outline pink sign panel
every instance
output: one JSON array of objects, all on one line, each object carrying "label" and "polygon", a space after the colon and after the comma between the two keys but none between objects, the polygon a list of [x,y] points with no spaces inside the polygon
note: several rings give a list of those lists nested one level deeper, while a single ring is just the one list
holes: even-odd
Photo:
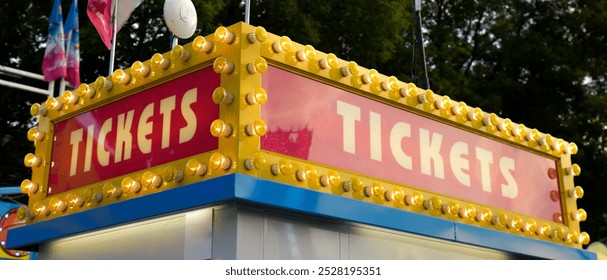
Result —
[{"label": "pink sign panel", "polygon": [[220,76],[210,68],[205,68],[151,88],[56,124],[55,129],[49,181],[49,196],[83,186],[201,153],[217,149],[219,141],[210,134],[209,128],[212,121],[219,117],[219,109],[212,99],[212,91],[220,85]]},{"label": "pink sign panel", "polygon": [[556,172],[556,161],[497,141],[354,94],[271,66],[263,76],[263,86],[268,94],[268,101],[262,107],[262,116],[269,128],[268,132],[261,140],[262,149],[348,170],[441,194],[549,220],[562,214],[560,200],[558,179],[550,175]]}]

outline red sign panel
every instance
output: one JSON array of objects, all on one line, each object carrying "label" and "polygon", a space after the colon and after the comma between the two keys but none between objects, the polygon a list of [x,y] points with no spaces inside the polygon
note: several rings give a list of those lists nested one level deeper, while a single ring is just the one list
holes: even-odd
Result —
[{"label": "red sign panel", "polygon": [[170,81],[56,124],[55,129],[49,181],[49,196],[97,182],[201,153],[217,149],[218,140],[210,134],[209,128],[212,121],[219,117],[219,107],[212,101],[212,91],[220,85],[220,76],[210,68],[205,68]]},{"label": "red sign panel", "polygon": [[268,102],[262,106],[262,117],[270,128],[260,143],[263,149],[344,169],[473,202],[513,211],[527,215],[552,220],[555,214],[561,215],[561,206],[558,198],[559,184],[555,176],[548,176],[556,171],[556,161],[514,147],[461,129],[368,99],[358,95],[276,68],[271,67],[263,76],[263,86],[268,94]]}]

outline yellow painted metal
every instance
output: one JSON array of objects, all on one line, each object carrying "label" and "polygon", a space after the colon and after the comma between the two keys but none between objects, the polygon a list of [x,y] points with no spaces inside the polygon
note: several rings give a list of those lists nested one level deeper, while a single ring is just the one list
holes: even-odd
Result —
[{"label": "yellow painted metal", "polygon": [[[85,84],[73,92],[64,93],[61,98],[33,105],[31,113],[39,118],[39,130],[45,133],[44,139],[35,141],[35,155],[41,158],[41,165],[33,168],[32,182],[39,184],[38,190],[30,195],[29,211],[35,215],[26,222],[35,222],[153,193],[230,173],[237,172],[299,187],[442,218],[581,248],[579,222],[571,213],[577,211],[576,198],[577,191],[573,181],[571,155],[577,153],[577,146],[497,115],[418,87],[414,85],[360,66],[355,62],[341,60],[333,54],[316,51],[314,47],[293,42],[287,37],[268,33],[261,27],[255,27],[241,22],[228,27],[219,27],[214,34],[196,37],[192,43],[176,47],[169,52],[155,55],[147,61],[136,61],[131,68],[115,72],[112,76],[99,78],[95,83]],[[418,189],[414,186],[401,185],[377,178],[260,150],[260,138],[267,129],[260,113],[268,96],[262,87],[263,75],[269,64],[371,99],[404,110],[555,160],[563,210],[563,223],[530,217],[484,205]],[[46,186],[48,180],[54,123],[137,93],[147,88],[211,65],[221,76],[220,87],[213,93],[213,99],[220,108],[219,120],[213,123],[233,129],[214,131],[219,143],[218,150],[179,160],[48,197]]]}]

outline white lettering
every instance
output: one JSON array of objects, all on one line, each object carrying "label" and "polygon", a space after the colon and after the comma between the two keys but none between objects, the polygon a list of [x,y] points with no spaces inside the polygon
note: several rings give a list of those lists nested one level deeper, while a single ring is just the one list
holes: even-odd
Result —
[{"label": "white lettering", "polygon": [[74,176],[76,174],[77,166],[78,159],[79,145],[82,140],[83,134],[83,130],[82,128],[71,132],[70,137],[70,144],[72,147],[71,155],[70,172],[70,176]]},{"label": "white lettering", "polygon": [[105,150],[105,146],[106,138],[107,134],[112,130],[112,118],[108,118],[103,124],[100,130],[97,145],[97,157],[100,165],[104,166],[108,166],[109,163],[110,153],[109,151]]},{"label": "white lettering", "polygon": [[139,119],[138,125],[137,136],[137,144],[141,152],[145,154],[149,154],[152,149],[152,140],[147,138],[146,136],[152,134],[153,130],[153,123],[148,121],[151,116],[153,115],[154,111],[154,103],[149,103],[144,109]]},{"label": "white lettering", "polygon": [[481,173],[481,182],[483,191],[487,192],[491,192],[492,187],[491,182],[491,178],[490,169],[493,162],[493,155],[490,151],[483,149],[479,147],[476,147],[476,158],[480,161]]},{"label": "white lettering", "polygon": [[168,148],[170,144],[170,139],[171,117],[171,112],[175,109],[176,97],[172,96],[161,100],[160,107],[160,112],[163,116],[162,140],[161,144],[162,149]]},{"label": "white lettering", "polygon": [[[114,162],[117,163],[123,160],[127,160],[131,158],[132,144],[132,135],[130,131],[131,129],[134,113],[134,109],[126,113],[126,120],[124,112],[123,114],[118,115],[117,122],[116,146]],[[123,155],[123,145],[124,147],[124,158]]]},{"label": "white lettering", "polygon": [[424,129],[420,129],[420,148],[421,170],[422,173],[428,175],[432,175],[432,170],[431,163],[433,163],[434,169],[434,176],[437,178],[444,179],[444,165],[443,160],[440,154],[440,150],[442,141],[442,135],[437,133],[432,133],[432,139],[430,139],[430,135],[429,131]]},{"label": "white lettering", "polygon": [[468,155],[468,144],[463,142],[457,142],[451,147],[450,154],[450,163],[452,171],[458,181],[465,186],[470,187],[470,175],[463,172],[469,170],[469,160],[461,156]]},{"label": "white lettering", "polygon": [[187,125],[180,129],[179,136],[179,144],[184,143],[192,139],[196,131],[197,123],[197,119],[195,114],[190,105],[197,101],[197,90],[198,89],[194,88],[187,91],[184,96],[181,103],[181,109],[182,115],[186,121]]},{"label": "white lettering", "polygon": [[85,153],[85,159],[84,172],[86,172],[90,171],[92,160],[93,143],[94,137],[94,130],[95,126],[92,124],[87,127],[87,129],[86,148]]},{"label": "white lettering", "polygon": [[361,112],[359,107],[337,100],[337,113],[343,117],[343,150],[348,153],[355,154],[356,147],[355,142],[355,122],[360,120],[361,116]]},{"label": "white lettering", "polygon": [[381,132],[381,116],[377,113],[371,111],[369,117],[370,115],[370,149],[371,159],[382,162],[382,155]]},{"label": "white lettering", "polygon": [[514,159],[507,157],[502,157],[500,160],[500,170],[502,174],[507,182],[507,184],[502,184],[501,187],[502,192],[502,196],[509,198],[516,198],[518,194],[518,187],[516,182],[510,171],[515,171],[515,163]]},{"label": "white lettering", "polygon": [[405,169],[412,170],[412,158],[405,153],[402,148],[402,139],[406,137],[411,137],[411,128],[409,124],[402,122],[398,122],[392,127],[390,135],[390,143],[391,151],[397,163]]}]

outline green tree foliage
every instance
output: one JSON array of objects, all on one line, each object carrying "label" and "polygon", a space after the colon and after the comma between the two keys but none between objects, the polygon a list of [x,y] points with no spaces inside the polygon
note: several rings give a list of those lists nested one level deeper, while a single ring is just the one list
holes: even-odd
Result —
[{"label": "green tree foliage", "polygon": [[[584,187],[586,195],[578,204],[588,211],[589,220],[582,224],[582,229],[590,233],[593,240],[607,239],[607,191],[602,190],[607,174],[604,166],[607,159],[607,59],[605,49],[607,45],[607,0],[570,0],[558,1],[536,0],[424,0],[423,7],[424,40],[431,88],[436,92],[505,117],[578,144],[580,152],[572,158],[583,168],[582,176],[576,178],[576,183]],[[412,1],[380,0],[376,1],[352,0],[337,1],[315,0],[251,0],[251,24],[265,27],[269,32],[288,36],[296,42],[313,45],[318,50],[335,53],[339,58],[356,61],[360,65],[419,84],[419,69],[413,37]],[[0,29],[0,64],[39,73],[52,1],[6,0],[0,3],[0,24],[6,28]],[[28,170],[20,166],[24,154],[34,149],[25,139],[25,133],[32,123],[27,111],[33,102],[40,102],[43,96],[25,93],[2,87],[0,91],[5,105],[0,112],[0,146],[5,157],[0,168],[0,182],[4,185],[18,185],[23,178],[29,177]],[[136,60],[148,60],[154,53],[169,51],[169,34],[162,18],[163,0],[145,0],[118,34],[118,45],[116,51],[116,67],[126,68]],[[83,82],[91,82],[100,75],[107,75],[109,54],[86,15],[86,1],[80,1],[81,69]],[[225,26],[244,20],[244,0],[193,0],[198,16],[198,34],[211,34],[220,24]],[[70,1],[63,1],[64,17],[69,9]],[[179,40],[183,45],[190,40]]]}]

